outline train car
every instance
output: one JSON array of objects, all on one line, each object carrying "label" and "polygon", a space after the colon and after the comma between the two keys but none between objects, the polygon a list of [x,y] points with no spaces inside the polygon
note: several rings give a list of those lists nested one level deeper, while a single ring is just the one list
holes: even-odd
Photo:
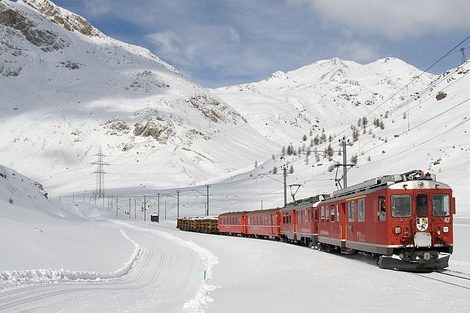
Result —
[{"label": "train car", "polygon": [[244,212],[232,212],[220,214],[218,217],[218,226],[220,234],[233,235],[238,235],[247,236],[247,225],[248,221],[247,214],[249,212],[242,211]]},{"label": "train car", "polygon": [[177,228],[184,231],[189,231],[205,233],[215,234],[219,233],[218,228],[218,221],[217,217],[206,216],[208,217],[185,217],[177,219]]},{"label": "train car", "polygon": [[274,209],[260,210],[254,211],[250,211],[246,212],[247,219],[247,223],[246,234],[253,237],[258,238],[270,238],[278,240],[280,239],[281,231],[280,232],[281,218],[281,214],[279,208]]},{"label": "train car", "polygon": [[448,266],[448,261],[453,249],[453,214],[455,214],[455,201],[450,187],[443,183],[437,182],[434,175],[425,174],[421,171],[413,171],[402,174],[382,176],[365,182],[333,193],[330,198],[320,203],[320,218],[318,224],[318,246],[322,249],[334,249],[346,253],[352,253],[360,251],[379,256],[378,264],[381,268],[411,270],[429,270],[442,269]]},{"label": "train car", "polygon": [[316,245],[318,241],[318,209],[317,207],[320,201],[328,197],[328,195],[322,194],[288,203],[285,207],[280,210],[282,220],[281,225],[281,237],[282,241],[300,243],[307,246]]}]

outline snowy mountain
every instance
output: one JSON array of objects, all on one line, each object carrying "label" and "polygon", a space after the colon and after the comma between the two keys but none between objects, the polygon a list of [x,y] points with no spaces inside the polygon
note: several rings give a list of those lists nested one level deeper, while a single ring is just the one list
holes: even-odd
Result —
[{"label": "snowy mountain", "polygon": [[[328,129],[345,123],[349,124],[354,123],[401,89],[421,73],[418,69],[396,58],[388,58],[364,65],[335,58],[328,60],[319,61],[290,72],[275,72],[267,79],[259,82],[215,89],[213,92],[232,106],[246,118],[252,126],[265,136],[287,144],[295,138],[299,138],[310,130],[317,131],[324,128]],[[425,74],[408,86],[406,90],[410,95],[428,85],[435,78],[430,74]],[[386,108],[400,101],[399,96],[386,103]]]},{"label": "snowy mountain", "polygon": [[[274,180],[281,181],[280,168],[285,164],[295,172],[288,176],[287,183],[302,185],[296,196],[297,199],[319,193],[330,192],[336,189],[334,179],[342,177],[342,169],[337,176],[335,166],[344,162],[339,140],[345,137],[347,141],[347,163],[355,164],[348,172],[349,186],[380,175],[405,172],[412,169],[421,169],[436,174],[438,179],[451,185],[455,192],[458,206],[458,214],[470,214],[470,198],[466,192],[469,185],[470,144],[467,139],[470,128],[469,92],[467,87],[470,83],[470,66],[468,62],[452,70],[437,76],[424,74],[399,60],[388,58],[364,65],[334,59],[315,63],[299,70],[287,73],[277,73],[267,80],[256,83],[217,89],[213,91],[243,114],[254,127],[267,136],[273,132],[279,141],[291,140],[283,157],[281,152],[251,172],[232,179],[263,186],[264,202],[265,207],[282,206],[282,185]],[[288,201],[292,197],[288,190]],[[314,127],[308,128],[311,122]],[[260,205],[253,203],[254,208]],[[274,108],[270,112],[267,107]]]},{"label": "snowy mountain", "polygon": [[[94,188],[95,177],[91,173],[96,169],[90,164],[98,159],[94,156],[101,148],[110,167],[106,167],[108,187],[123,185],[122,177],[126,178],[124,185],[165,185],[190,184],[219,174],[248,166],[275,146],[248,126],[245,119],[221,100],[187,79],[180,73],[147,50],[115,40],[103,34],[83,18],[59,7],[47,0],[0,1],[0,113],[0,128],[2,135],[0,142],[0,159],[2,163],[40,180],[54,192]],[[70,175],[77,177],[72,184],[69,179]]]}]

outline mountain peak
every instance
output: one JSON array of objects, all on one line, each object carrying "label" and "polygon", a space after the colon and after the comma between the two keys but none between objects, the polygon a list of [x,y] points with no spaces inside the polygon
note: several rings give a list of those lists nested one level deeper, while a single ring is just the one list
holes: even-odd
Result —
[{"label": "mountain peak", "polygon": [[56,5],[52,1],[46,0],[21,0],[25,3],[36,10],[42,15],[51,21],[62,26],[66,29],[70,31],[77,31],[86,36],[93,37],[100,37],[104,35],[101,32],[95,28],[84,18],[76,14],[66,10]]}]

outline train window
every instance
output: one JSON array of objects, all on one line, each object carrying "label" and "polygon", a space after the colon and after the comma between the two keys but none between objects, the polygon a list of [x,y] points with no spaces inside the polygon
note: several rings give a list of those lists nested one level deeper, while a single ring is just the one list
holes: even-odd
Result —
[{"label": "train window", "polygon": [[316,208],[314,214],[314,220],[317,221],[318,221],[318,208]]},{"label": "train window", "polygon": [[449,216],[450,214],[450,206],[449,195],[438,194],[434,194],[432,197],[433,213],[434,216]]},{"label": "train window", "polygon": [[394,217],[407,217],[411,216],[411,196],[409,195],[392,195],[391,199],[392,215]]},{"label": "train window", "polygon": [[321,214],[320,219],[323,221],[325,218],[325,207],[323,206],[321,206]]},{"label": "train window", "polygon": [[350,201],[349,203],[348,201],[348,220],[349,222],[353,222],[354,221],[355,209],[354,201]]},{"label": "train window", "polygon": [[383,221],[382,222],[386,220],[386,215],[385,198],[383,197],[379,197],[378,200],[378,217],[379,221]]},{"label": "train window", "polygon": [[339,223],[340,219],[339,206],[340,205],[336,204],[336,218]]},{"label": "train window", "polygon": [[335,222],[335,220],[336,210],[334,205],[332,205],[331,204],[330,209],[331,222]]},{"label": "train window", "polygon": [[365,220],[365,199],[363,198],[358,200],[358,221],[360,222],[364,222]]},{"label": "train window", "polygon": [[416,212],[418,217],[426,217],[428,214],[428,198],[426,194],[418,194],[416,197]]}]

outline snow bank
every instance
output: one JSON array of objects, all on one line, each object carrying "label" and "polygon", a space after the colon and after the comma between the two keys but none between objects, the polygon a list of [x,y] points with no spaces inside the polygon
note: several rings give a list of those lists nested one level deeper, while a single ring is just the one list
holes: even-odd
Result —
[{"label": "snow bank", "polygon": [[141,253],[141,250],[138,244],[133,240],[121,229],[122,235],[134,245],[134,251],[128,262],[127,262],[120,268],[113,272],[107,273],[102,273],[91,271],[75,271],[64,269],[37,269],[18,271],[6,271],[0,272],[0,291],[6,289],[16,287],[27,284],[48,283],[83,281],[96,281],[107,280],[122,277],[129,273]]}]

